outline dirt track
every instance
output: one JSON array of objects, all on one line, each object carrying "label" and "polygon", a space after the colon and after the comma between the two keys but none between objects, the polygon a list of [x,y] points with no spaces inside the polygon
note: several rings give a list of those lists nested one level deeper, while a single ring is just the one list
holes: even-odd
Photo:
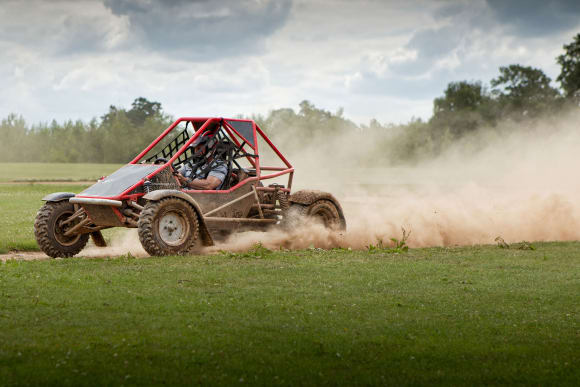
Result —
[{"label": "dirt track", "polygon": [[49,259],[51,258],[42,252],[38,252],[34,251],[36,252],[13,252],[6,254],[1,254],[0,257],[0,261],[5,261],[9,259],[26,260]]}]

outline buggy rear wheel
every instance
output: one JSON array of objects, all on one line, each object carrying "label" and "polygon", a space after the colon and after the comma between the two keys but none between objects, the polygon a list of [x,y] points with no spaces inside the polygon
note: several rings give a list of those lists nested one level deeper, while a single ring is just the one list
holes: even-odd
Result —
[{"label": "buggy rear wheel", "polygon": [[307,207],[306,213],[308,217],[314,220],[322,223],[326,228],[335,229],[342,229],[342,223],[339,211],[336,206],[332,201],[324,199],[316,201]]},{"label": "buggy rear wheel", "polygon": [[45,203],[38,212],[34,224],[34,231],[37,242],[42,251],[51,257],[70,257],[76,255],[86,246],[90,234],[75,234],[67,236],[63,234],[77,224],[82,219],[79,217],[68,222],[64,222],[75,213],[74,205],[67,201],[51,202]]},{"label": "buggy rear wheel", "polygon": [[194,251],[199,246],[199,225],[197,215],[195,211],[188,203],[181,199],[177,198],[167,198],[162,200],[153,202],[148,202],[141,213],[138,223],[138,230],[139,238],[143,247],[149,254],[154,256],[175,255],[183,255]]},{"label": "buggy rear wheel", "polygon": [[332,201],[324,199],[320,199],[309,205],[304,205],[296,203],[291,204],[284,218],[283,224],[288,230],[299,226],[302,222],[309,221],[319,222],[325,227],[330,229],[343,230],[347,227],[341,217],[338,209]]}]

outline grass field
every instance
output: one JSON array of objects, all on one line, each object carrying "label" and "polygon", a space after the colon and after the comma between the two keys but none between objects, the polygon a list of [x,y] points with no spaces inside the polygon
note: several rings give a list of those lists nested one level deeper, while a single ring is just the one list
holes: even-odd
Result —
[{"label": "grass field", "polygon": [[0,182],[9,182],[58,181],[95,181],[102,176],[107,175],[118,169],[122,165],[112,164],[75,164],[53,163],[0,163]]},{"label": "grass field", "polygon": [[[556,243],[520,244],[524,249],[501,249],[496,246],[414,249],[405,252],[379,248],[368,251],[332,250],[270,251],[258,246],[247,253],[138,259],[128,256],[105,259],[76,258],[63,260],[0,261],[0,385],[177,385],[181,384],[324,385],[580,385],[580,242]],[[58,191],[80,192],[86,184],[0,183],[0,251],[38,249],[31,228],[43,195]],[[29,171],[23,179],[15,178],[9,166],[0,164],[0,181],[28,180],[39,181],[51,171],[54,180],[64,180],[64,173],[58,174],[47,165],[16,164]],[[80,167],[70,180],[85,181],[92,178]],[[107,166],[88,167],[97,176],[110,173]]]},{"label": "grass field", "polygon": [[4,385],[222,384],[295,385],[435,385],[578,385],[580,381],[580,333],[578,296],[580,292],[579,243],[540,243],[535,250],[511,250],[488,247],[414,249],[405,254],[338,250],[322,251],[270,252],[260,247],[247,253],[196,257],[81,259],[30,261],[8,261],[0,267],[0,379]]}]

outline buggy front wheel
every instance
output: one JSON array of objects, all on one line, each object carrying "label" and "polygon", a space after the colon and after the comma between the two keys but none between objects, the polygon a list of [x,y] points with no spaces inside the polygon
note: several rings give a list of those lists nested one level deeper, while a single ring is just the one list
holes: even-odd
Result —
[{"label": "buggy front wheel", "polygon": [[43,205],[38,212],[34,224],[34,233],[38,244],[42,251],[51,257],[71,257],[79,253],[86,245],[90,234],[79,234],[65,235],[66,232],[81,221],[81,217],[70,219],[75,212],[74,205],[68,201],[48,202]]},{"label": "buggy front wheel", "polygon": [[138,223],[138,232],[140,241],[143,247],[149,254],[154,256],[175,255],[182,255],[193,252],[197,248],[200,243],[199,238],[199,226],[197,214],[193,208],[184,200],[177,198],[167,198],[162,200],[148,202],[140,215]]}]

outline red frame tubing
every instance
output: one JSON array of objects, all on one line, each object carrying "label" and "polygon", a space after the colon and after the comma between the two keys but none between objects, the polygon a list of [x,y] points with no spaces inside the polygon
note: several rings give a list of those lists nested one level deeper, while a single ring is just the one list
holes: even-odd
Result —
[{"label": "red frame tubing", "polygon": [[[281,176],[285,174],[290,174],[289,179],[290,184],[294,170],[292,166],[256,123],[252,120],[232,119],[228,119],[213,117],[180,117],[172,124],[146,148],[135,157],[129,164],[136,164],[154,147],[180,123],[185,121],[195,123],[204,122],[203,124],[187,142],[174,154],[170,160],[148,175],[145,179],[149,179],[174,162],[200,134],[204,132],[211,123],[222,122],[224,128],[232,140],[240,147],[241,143],[239,139],[245,140],[247,146],[251,148],[256,156],[255,158],[248,156],[246,158],[256,170],[256,176],[248,178],[227,190],[183,190],[184,192],[193,193],[210,193],[214,194],[229,193],[250,182],[269,179]],[[261,166],[258,145],[258,134],[261,136],[275,153],[287,167],[281,167]],[[119,200],[124,200],[129,199],[134,201],[145,194],[127,194],[144,183],[145,178],[125,190],[122,194],[112,197],[85,196],[91,198],[95,198]],[[252,122],[253,147],[249,141],[236,130],[228,121]],[[275,172],[262,177],[261,170]],[[290,187],[281,190],[290,193]]]},{"label": "red frame tubing", "polygon": [[252,123],[252,132],[254,139],[254,152],[256,156],[256,177],[260,180],[262,180],[261,173],[259,153],[258,143],[256,133],[256,128],[257,126],[253,120]]},{"label": "red frame tubing", "polygon": [[[207,119],[203,125],[196,132],[172,157],[168,162],[162,165],[156,170],[149,174],[146,178],[150,179],[162,170],[172,164],[187,148],[201,133],[203,133],[209,124],[217,121],[222,120],[219,118],[210,118],[212,119]],[[140,181],[132,186],[126,190],[120,195],[117,197],[119,198],[123,197],[143,183],[143,181]],[[159,137],[147,148],[145,153],[141,152],[142,155],[146,154],[150,149],[154,146],[168,133],[167,129],[162,136]],[[195,121],[181,118],[176,121],[178,123],[182,121]],[[174,123],[173,128],[178,125]],[[143,157],[141,156],[137,160]]]}]

